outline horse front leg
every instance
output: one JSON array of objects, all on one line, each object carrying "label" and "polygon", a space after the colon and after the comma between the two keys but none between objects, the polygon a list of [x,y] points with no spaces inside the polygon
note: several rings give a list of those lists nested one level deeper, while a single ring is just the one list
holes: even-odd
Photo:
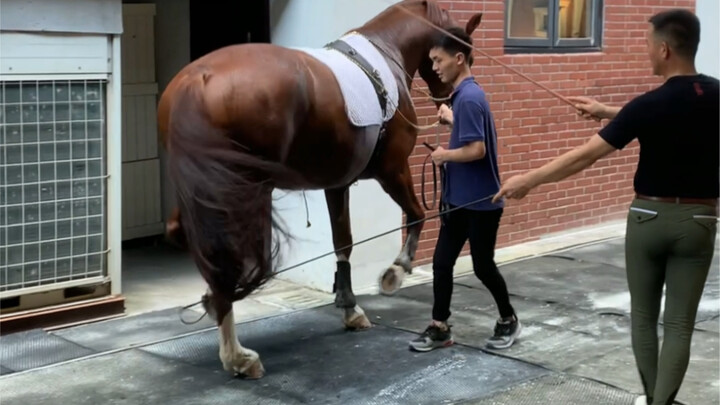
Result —
[{"label": "horse front leg", "polygon": [[419,222],[407,228],[407,237],[404,245],[391,266],[383,272],[380,278],[379,287],[380,293],[387,295],[393,295],[401,286],[406,274],[412,273],[412,265],[418,246],[419,238],[424,222],[421,221],[425,215],[415,194],[409,165],[405,163],[401,169],[386,171],[377,178],[382,187],[401,208],[406,213],[406,223]]},{"label": "horse front leg", "polygon": [[217,294],[213,292],[210,292],[203,297],[203,303],[207,311],[216,321],[218,325],[219,339],[219,356],[225,370],[231,372],[236,373],[249,379],[258,379],[264,376],[265,371],[259,357],[258,353],[241,345],[236,335],[233,307],[231,299],[221,294]]},{"label": "horse front leg", "polygon": [[352,287],[350,256],[352,251],[352,238],[349,211],[349,190],[347,186],[342,188],[325,190],[325,195],[329,213],[334,247],[337,257],[337,265],[333,290],[336,294],[335,301],[336,307],[344,309],[343,322],[348,329],[355,330],[369,329],[372,325],[362,309],[357,303]]}]

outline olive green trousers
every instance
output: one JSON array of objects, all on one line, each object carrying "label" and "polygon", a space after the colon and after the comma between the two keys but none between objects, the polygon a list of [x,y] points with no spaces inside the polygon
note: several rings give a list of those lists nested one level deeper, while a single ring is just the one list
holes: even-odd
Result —
[{"label": "olive green trousers", "polygon": [[[715,208],[698,204],[677,204],[634,199],[628,213],[625,245],[627,278],[631,299],[631,320],[632,346],[638,370],[649,404],[672,404],[680,388],[689,363],[691,342],[698,307],[712,261],[717,230],[717,213]],[[663,292],[665,286],[665,304],[663,322],[663,343],[660,351],[658,339],[658,322]]]}]

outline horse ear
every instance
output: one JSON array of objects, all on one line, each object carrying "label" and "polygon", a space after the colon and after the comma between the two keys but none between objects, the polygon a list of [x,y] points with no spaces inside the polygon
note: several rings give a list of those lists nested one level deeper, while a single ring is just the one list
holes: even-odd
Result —
[{"label": "horse ear", "polygon": [[467,23],[466,26],[465,30],[468,35],[471,35],[474,30],[475,30],[480,23],[482,18],[482,13],[477,13],[470,18]]}]

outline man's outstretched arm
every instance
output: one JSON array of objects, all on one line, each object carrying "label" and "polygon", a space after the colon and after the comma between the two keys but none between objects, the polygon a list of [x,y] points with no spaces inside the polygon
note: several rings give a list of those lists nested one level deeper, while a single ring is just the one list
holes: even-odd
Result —
[{"label": "man's outstretched arm", "polygon": [[616,150],[616,149],[597,134],[595,134],[585,144],[570,151],[537,169],[533,170],[521,175],[516,175],[507,180],[493,199],[493,203],[504,197],[518,199],[524,198],[529,191],[542,184],[556,182],[579,172],[590,166],[603,157]]}]

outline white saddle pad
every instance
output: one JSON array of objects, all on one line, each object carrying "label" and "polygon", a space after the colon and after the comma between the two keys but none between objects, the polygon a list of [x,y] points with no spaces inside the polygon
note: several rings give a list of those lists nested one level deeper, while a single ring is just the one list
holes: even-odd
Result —
[{"label": "white saddle pad", "polygon": [[351,33],[339,38],[352,47],[367,60],[370,65],[380,73],[380,78],[387,92],[386,112],[384,116],[376,93],[372,83],[363,70],[347,57],[335,49],[315,48],[293,48],[315,57],[330,68],[334,74],[341,89],[345,103],[348,117],[353,124],[360,127],[372,125],[379,125],[388,120],[394,115],[398,101],[398,86],[390,68],[381,53],[362,35],[355,33]]}]

